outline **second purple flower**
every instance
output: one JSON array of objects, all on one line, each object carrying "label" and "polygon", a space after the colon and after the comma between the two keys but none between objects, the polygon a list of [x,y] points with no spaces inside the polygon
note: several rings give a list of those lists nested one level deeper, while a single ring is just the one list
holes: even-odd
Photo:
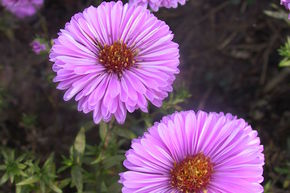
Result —
[{"label": "second purple flower", "polygon": [[22,18],[20,19],[34,15],[44,2],[44,0],[2,0],[2,1],[0,0],[0,4],[1,4],[9,11],[19,18]]},{"label": "second purple flower", "polygon": [[264,160],[263,147],[260,142],[257,131],[253,130],[244,120],[230,114],[218,113],[213,112],[209,113],[201,111],[196,113],[192,111],[179,112],[163,117],[161,121],[156,123],[141,137],[132,141],[131,148],[126,153],[126,158],[123,164],[129,170],[120,174],[120,182],[123,186],[122,193],[212,193],[262,193],[264,190],[262,185],[260,184],[263,180],[263,170]]},{"label": "second purple flower", "polygon": [[168,92],[172,92],[172,84],[178,71],[179,59],[179,52],[178,45],[172,41],[173,35],[169,28],[164,22],[159,20],[147,10],[142,7],[131,7],[126,4],[124,5],[120,2],[105,2],[96,8],[91,6],[83,12],[76,14],[60,33],[52,48],[50,56],[50,60],[54,62],[53,69],[57,74],[53,81],[59,82],[57,89],[66,90],[64,100],[69,100],[75,96],[75,100],[78,101],[78,110],[87,113],[93,111],[93,115],[95,123],[99,123],[102,119],[107,122],[114,116],[119,123],[124,123],[127,111],[132,112],[138,108],[147,113],[147,100],[159,107],[162,105],[162,101],[168,96]]},{"label": "second purple flower", "polygon": [[135,6],[137,5],[145,7],[150,7],[153,11],[157,12],[159,9],[160,8],[164,7],[167,8],[177,8],[178,6],[178,4],[183,5],[186,3],[186,0],[129,0],[129,4]]}]

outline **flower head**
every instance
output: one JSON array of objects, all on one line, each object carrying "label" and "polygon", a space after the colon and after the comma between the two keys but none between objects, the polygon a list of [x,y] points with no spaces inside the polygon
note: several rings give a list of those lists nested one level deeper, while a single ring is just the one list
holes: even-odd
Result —
[{"label": "flower head", "polygon": [[[286,6],[284,7],[288,10],[290,10],[290,0],[281,0],[281,5]],[[289,13],[288,19],[290,19],[290,15]]]},{"label": "flower head", "polygon": [[172,84],[175,78],[175,74],[179,72],[178,68],[179,62],[179,52],[178,45],[172,41],[173,35],[169,29],[165,22],[159,20],[147,10],[142,7],[131,7],[120,2],[104,2],[96,8],[92,7],[87,8],[83,13],[76,14],[60,33],[51,50],[50,59],[54,63],[53,69],[57,74],[53,81],[59,82],[57,89],[66,90],[63,100],[69,100],[75,96],[75,100],[78,101],[78,110],[87,113],[93,111],[93,115],[95,123],[99,123],[102,119],[107,122],[114,116],[119,123],[124,123],[127,111],[132,112],[138,108],[147,113],[147,100],[157,106],[161,106],[163,99],[168,96],[168,92],[172,92]]},{"label": "flower head", "polygon": [[22,18],[34,15],[38,9],[42,6],[44,0],[0,0],[1,4],[9,11],[18,17],[18,18]]},{"label": "flower head", "polygon": [[264,163],[263,146],[260,145],[260,140],[257,135],[257,131],[253,130],[243,119],[238,119],[230,114],[216,113],[207,113],[200,111],[196,113],[192,111],[186,111],[164,117],[160,123],[155,123],[142,138],[132,140],[131,149],[127,151],[124,165],[129,171],[120,174],[121,178],[120,181],[123,185],[122,193],[142,192],[175,193],[201,193],[205,192],[209,193],[226,192],[244,193],[248,192],[255,193],[263,192],[263,188],[260,184],[263,180],[263,167]]},{"label": "flower head", "polygon": [[47,50],[47,45],[39,40],[40,39],[36,39],[32,41],[30,45],[31,45],[32,49],[36,54],[41,54],[39,53],[43,52]]},{"label": "flower head", "polygon": [[136,6],[136,5],[140,6],[147,7],[149,6],[152,10],[156,12],[157,11],[162,7],[169,8],[176,8],[178,7],[178,3],[182,5],[184,5],[186,1],[187,0],[129,0],[130,5]]}]

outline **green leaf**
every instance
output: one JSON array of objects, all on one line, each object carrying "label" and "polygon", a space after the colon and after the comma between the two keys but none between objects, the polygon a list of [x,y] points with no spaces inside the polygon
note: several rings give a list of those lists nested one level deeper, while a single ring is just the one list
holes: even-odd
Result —
[{"label": "green leaf", "polygon": [[85,149],[86,141],[85,133],[85,129],[86,128],[82,127],[76,137],[74,144],[74,148],[78,153],[82,155],[84,153]]},{"label": "green leaf", "polygon": [[49,186],[54,192],[58,193],[62,193],[62,190],[57,187],[57,186],[53,184],[49,184]]},{"label": "green leaf", "polygon": [[57,171],[57,173],[60,173],[64,171],[70,167],[71,166],[64,165],[66,166],[61,166]]},{"label": "green leaf", "polygon": [[6,170],[6,166],[4,165],[0,165],[0,171]]},{"label": "green leaf", "polygon": [[108,125],[106,123],[102,122],[101,122],[99,126],[99,134],[102,141],[105,141],[106,138],[108,133]]},{"label": "green leaf", "polygon": [[123,162],[125,158],[124,155],[114,155],[116,156],[109,157],[104,160],[104,168],[107,169],[108,169],[117,165],[122,164],[122,162]]},{"label": "green leaf", "polygon": [[276,167],[275,166],[274,171],[282,175],[284,174],[284,175],[289,173],[288,168],[284,168]]},{"label": "green leaf", "polygon": [[279,67],[289,67],[290,65],[290,59],[286,58],[284,58],[281,62],[280,60]]},{"label": "green leaf", "polygon": [[290,23],[288,19],[288,14],[285,9],[282,8],[282,6],[279,6],[273,3],[271,4],[272,10],[265,10],[264,13],[265,14],[268,16],[273,18],[282,20],[288,24],[290,24]]},{"label": "green leaf", "polygon": [[14,182],[14,175],[10,176],[10,183],[13,184]]},{"label": "green leaf", "polygon": [[29,178],[22,181],[16,184],[19,186],[23,186],[26,185],[33,184],[39,181],[39,178],[36,176],[33,176],[29,177]]},{"label": "green leaf", "polygon": [[290,180],[285,180],[283,184],[283,188],[286,189],[288,189],[289,188]]},{"label": "green leaf", "polygon": [[46,193],[46,187],[44,182],[42,181],[40,181],[40,187],[41,193]]},{"label": "green leaf", "polygon": [[270,193],[271,187],[272,186],[272,182],[270,181],[268,181],[264,186],[264,193]]},{"label": "green leaf", "polygon": [[122,185],[120,183],[116,182],[112,184],[111,185],[109,188],[108,192],[121,192]]},{"label": "green leaf", "polygon": [[287,13],[284,11],[275,11],[265,10],[264,13],[265,14],[270,17],[277,19],[281,19],[283,20],[288,17]]},{"label": "green leaf", "polygon": [[92,165],[97,164],[105,159],[105,155],[101,154],[99,154],[99,155],[95,160],[91,162]]},{"label": "green leaf", "polygon": [[0,185],[1,185],[7,182],[9,178],[9,177],[8,173],[5,173],[2,177],[0,181]]},{"label": "green leaf", "polygon": [[[54,170],[54,164],[53,160],[54,158],[54,154],[52,153],[47,159],[43,165],[42,169],[43,168],[45,170],[49,171],[50,170]],[[51,173],[54,171],[50,171]]]},{"label": "green leaf", "polygon": [[26,155],[27,154],[23,154],[16,159],[17,162],[21,162],[25,159]]},{"label": "green leaf", "polygon": [[82,168],[80,166],[76,165],[74,167],[73,165],[71,172],[72,179],[72,183],[75,187],[76,186],[78,193],[82,193],[83,191],[83,183]]},{"label": "green leaf", "polygon": [[104,181],[102,181],[101,186],[101,192],[108,192],[108,189]]},{"label": "green leaf", "polygon": [[64,165],[60,167],[57,171],[57,173],[60,173],[69,168],[73,166],[74,162],[74,161],[71,157],[67,158],[66,157],[62,155],[62,165]]},{"label": "green leaf", "polygon": [[18,168],[23,170],[24,168],[25,170],[26,166],[27,165],[19,163],[18,166]]},{"label": "green leaf", "polygon": [[62,188],[66,187],[67,186],[71,183],[71,179],[69,178],[68,178],[61,180],[59,183],[59,187]]},{"label": "green leaf", "polygon": [[116,134],[117,135],[121,137],[123,137],[127,139],[131,139],[129,140],[136,138],[136,136],[133,132],[126,128],[116,128],[118,127],[114,128],[114,130],[113,130]]},{"label": "green leaf", "polygon": [[290,37],[287,37],[287,39],[284,45],[279,48],[278,51],[280,55],[286,57],[290,57]]},{"label": "green leaf", "polygon": [[16,193],[21,193],[21,189],[22,190],[21,186],[17,185],[16,186]]},{"label": "green leaf", "polygon": [[37,123],[37,116],[32,114],[29,115],[24,113],[23,112],[22,117],[21,123],[24,127],[29,128],[30,128],[36,125]]}]

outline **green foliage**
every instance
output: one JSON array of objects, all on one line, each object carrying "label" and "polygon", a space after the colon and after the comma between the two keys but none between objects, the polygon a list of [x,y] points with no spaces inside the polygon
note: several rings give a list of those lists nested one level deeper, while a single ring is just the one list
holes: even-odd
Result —
[{"label": "green foliage", "polygon": [[33,114],[27,114],[23,113],[22,116],[21,121],[21,125],[26,128],[31,128],[35,126],[37,121],[37,116]]},{"label": "green foliage", "polygon": [[264,186],[264,193],[271,193],[272,181],[268,181]]},{"label": "green foliage", "polygon": [[154,122],[164,116],[172,113],[176,111],[180,111],[183,110],[182,105],[187,99],[191,97],[190,93],[184,88],[186,87],[182,86],[181,87],[173,91],[170,95],[167,100],[163,102],[163,104],[160,108],[156,108],[152,109],[152,112],[148,113],[142,113],[142,117],[138,120],[134,119],[126,123],[131,123],[124,127],[125,128],[130,126],[133,127],[138,127],[138,131],[140,131],[140,123],[144,123],[145,127],[146,128],[147,128],[151,127]]},{"label": "green foliage", "polygon": [[[282,165],[274,167],[272,172],[271,176],[275,176],[274,177],[266,182],[264,186],[264,192],[267,193],[273,193],[277,192],[272,188],[276,186],[274,185],[277,184],[282,185],[282,188],[285,190],[289,190],[290,184],[290,161],[287,161],[282,164]],[[290,152],[290,138],[288,138],[287,141],[287,145],[286,152]]]},{"label": "green foliage", "polygon": [[29,177],[25,179],[24,179],[16,184],[18,191],[21,192],[22,185],[23,186],[34,187],[35,191],[41,193],[46,193],[51,192],[62,193],[62,190],[57,186],[56,177],[57,179],[55,168],[55,164],[53,160],[53,155],[50,155],[48,158],[40,168],[39,160],[29,162],[28,165],[26,172]]},{"label": "green foliage", "polygon": [[[283,21],[289,25],[290,25],[290,21],[288,18],[288,13],[283,6],[274,4],[271,5],[272,9],[273,10],[265,10],[264,12],[266,15],[275,19],[278,19]],[[290,39],[288,36],[287,40],[284,45],[279,48],[278,51],[280,55],[281,56],[283,57],[279,64],[279,67],[289,67],[290,65]]]},{"label": "green foliage", "polygon": [[278,19],[283,21],[290,25],[290,22],[288,18],[288,14],[286,10],[285,10],[283,6],[275,4],[271,4],[272,9],[270,10],[265,10],[264,12],[266,15],[275,19]]},{"label": "green foliage", "polygon": [[56,181],[55,166],[53,159],[53,155],[49,156],[47,160],[46,160],[41,167],[40,161],[35,159],[35,157],[30,154],[24,153],[17,157],[15,155],[15,151],[10,149],[2,149],[1,157],[4,164],[0,165],[0,169],[3,173],[0,182],[1,185],[5,183],[15,184],[15,193],[27,193],[33,191],[37,193],[49,193],[51,192],[62,193],[61,189],[57,185]]},{"label": "green foliage", "polygon": [[[282,187],[284,190],[288,190],[290,186],[290,162],[288,162],[285,166],[281,167],[274,167],[274,173],[276,177],[277,178],[281,180],[278,180],[282,182]],[[266,182],[264,186],[264,192],[267,193],[273,193],[276,191],[271,188],[274,187],[275,181],[278,181],[276,180],[270,180]]]},{"label": "green foliage", "polygon": [[[64,189],[68,189],[78,193],[102,193],[111,192],[116,193],[121,192],[121,186],[118,182],[120,172],[124,171],[123,164],[125,149],[128,149],[132,139],[136,138],[138,135],[142,135],[146,128],[150,127],[154,120],[166,114],[182,109],[182,103],[191,95],[183,88],[173,92],[165,102],[161,108],[150,108],[150,115],[146,113],[128,115],[125,125],[117,125],[113,119],[109,124],[102,122],[98,125],[99,137],[96,144],[88,144],[86,136],[88,132],[92,132],[91,129],[96,129],[96,126],[90,122],[84,124],[76,136],[74,142],[70,148],[67,155],[55,156],[52,154],[44,161],[31,153],[23,153],[17,157],[14,150],[3,148],[0,160],[0,171],[2,176],[0,182],[1,185],[7,183],[14,186],[15,193],[62,193]],[[32,114],[22,114],[21,124],[26,128],[35,128],[37,124],[37,117]]]},{"label": "green foliage", "polygon": [[284,176],[283,188],[286,190],[289,189],[290,185],[290,162],[289,162],[285,165],[287,166],[281,167],[275,167],[274,170],[278,175],[283,176]]},{"label": "green foliage", "polygon": [[191,97],[190,93],[184,88],[180,88],[171,94],[168,101],[165,101],[163,105],[160,109],[161,112],[165,114],[173,113],[175,111],[181,111],[182,109],[182,107],[180,105],[187,99]]},{"label": "green foliage", "polygon": [[3,162],[5,163],[2,165],[0,165],[0,170],[3,171],[4,171],[4,173],[0,181],[0,183],[1,185],[5,183],[9,180],[10,180],[10,183],[14,183],[15,179],[19,179],[17,178],[22,177],[28,176],[24,173],[24,169],[26,168],[26,164],[23,161],[25,157],[25,154],[24,154],[17,158],[15,158],[15,152],[14,150],[8,151],[2,150]]},{"label": "green foliage", "polygon": [[286,43],[282,46],[281,47],[278,51],[279,53],[283,58],[281,62],[279,64],[280,67],[289,67],[290,65],[290,39],[288,36]]}]

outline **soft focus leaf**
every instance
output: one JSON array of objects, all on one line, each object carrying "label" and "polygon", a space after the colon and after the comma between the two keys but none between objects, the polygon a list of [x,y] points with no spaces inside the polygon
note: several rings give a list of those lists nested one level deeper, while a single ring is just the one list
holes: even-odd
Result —
[{"label": "soft focus leaf", "polygon": [[7,182],[9,178],[9,177],[8,173],[6,173],[1,177],[0,184],[1,185]]},{"label": "soft focus leaf", "polygon": [[105,155],[101,154],[99,154],[99,155],[95,160],[91,162],[92,165],[97,164],[104,160],[106,157]]},{"label": "soft focus leaf", "polygon": [[52,184],[49,185],[49,186],[54,192],[58,193],[62,193],[62,190],[57,187],[56,185]]},{"label": "soft focus leaf", "polygon": [[40,181],[40,187],[41,193],[46,193],[46,187],[44,182],[42,181]]},{"label": "soft focus leaf", "polygon": [[133,132],[126,128],[119,128],[117,127],[112,130],[118,135],[118,136],[126,138],[131,140],[132,139],[136,138],[136,136]]},{"label": "soft focus leaf", "polygon": [[71,179],[70,178],[66,178],[66,179],[60,181],[59,183],[59,187],[62,188],[63,188],[67,186],[71,183]]},{"label": "soft focus leaf", "polygon": [[22,181],[16,184],[19,186],[23,186],[26,185],[33,184],[39,181],[39,180],[40,179],[35,176],[31,176],[33,177],[29,177],[29,178]]},{"label": "soft focus leaf", "polygon": [[113,193],[121,192],[122,185],[120,183],[116,182],[114,183],[108,188],[108,192],[113,192],[111,193],[115,192]]},{"label": "soft focus leaf", "polygon": [[101,192],[108,192],[108,189],[104,181],[102,181],[101,186]]},{"label": "soft focus leaf", "polygon": [[7,169],[6,168],[6,166],[4,165],[0,165],[0,171]]},{"label": "soft focus leaf", "polygon": [[21,189],[22,191],[21,187],[23,186],[16,185],[16,193],[21,193]]},{"label": "soft focus leaf", "polygon": [[271,4],[272,10],[265,10],[264,13],[266,15],[273,18],[277,19],[282,20],[287,23],[290,24],[290,21],[288,19],[288,14],[285,9],[284,10],[282,6],[277,6],[276,4],[272,4],[272,6]]},{"label": "soft focus leaf", "polygon": [[286,59],[284,59],[279,63],[279,67],[289,67],[290,65],[290,60],[285,58]]},{"label": "soft focus leaf", "polygon": [[271,188],[272,184],[271,181],[268,181],[264,186],[264,193],[270,193]]},{"label": "soft focus leaf", "polygon": [[117,165],[122,164],[122,161],[123,163],[125,157],[123,156],[125,155],[117,155],[110,157],[106,158],[103,162],[104,162],[104,165],[105,169],[108,169]]},{"label": "soft focus leaf", "polygon": [[71,172],[72,179],[72,183],[75,187],[76,185],[76,187],[78,191],[78,193],[82,193],[83,191],[83,183],[82,168],[80,166],[76,165],[77,166],[73,166]]},{"label": "soft focus leaf", "polygon": [[108,131],[108,127],[106,123],[102,122],[101,122],[99,126],[99,134],[102,141],[105,141],[105,139],[107,136]]},{"label": "soft focus leaf", "polygon": [[86,128],[82,127],[77,135],[77,136],[74,143],[74,147],[77,152],[82,155],[84,153],[85,149],[86,141],[85,133],[85,129]]}]

